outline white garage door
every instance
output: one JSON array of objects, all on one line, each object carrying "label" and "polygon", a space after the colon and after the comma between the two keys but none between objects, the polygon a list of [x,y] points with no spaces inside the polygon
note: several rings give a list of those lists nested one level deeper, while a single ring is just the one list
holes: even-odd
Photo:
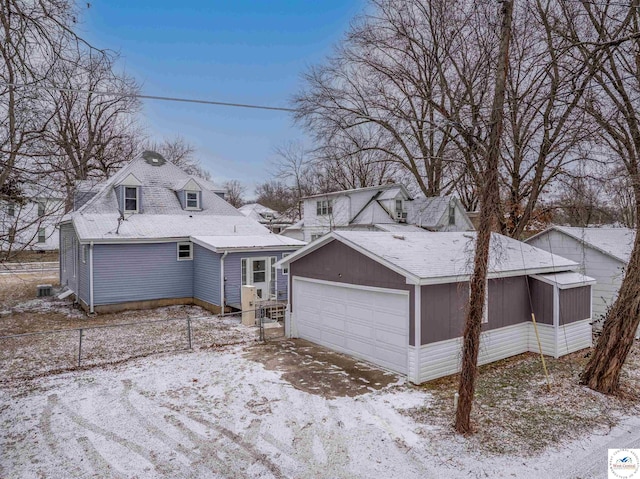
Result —
[{"label": "white garage door", "polygon": [[400,373],[407,373],[409,310],[409,292],[376,288],[366,288],[339,283],[322,282],[294,277],[293,288],[293,323],[290,328],[293,335],[316,343],[326,347],[358,357]]}]

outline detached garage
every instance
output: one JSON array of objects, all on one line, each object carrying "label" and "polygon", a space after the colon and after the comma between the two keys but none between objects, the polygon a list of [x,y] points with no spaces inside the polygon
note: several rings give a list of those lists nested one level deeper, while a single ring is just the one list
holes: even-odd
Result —
[{"label": "detached garage", "polygon": [[[406,374],[412,382],[419,383],[459,371],[461,342],[475,237],[474,233],[439,233],[421,232],[398,234],[379,232],[335,231],[299,250],[278,263],[289,276],[290,300],[285,323],[288,337],[299,337],[370,362],[395,372]],[[484,320],[479,363],[486,363],[528,351],[539,351],[531,320],[531,310],[536,314],[543,353],[557,357],[591,345],[591,288],[595,280],[571,271],[577,267],[576,263],[495,233],[492,238],[492,253],[488,286],[488,311]]]}]

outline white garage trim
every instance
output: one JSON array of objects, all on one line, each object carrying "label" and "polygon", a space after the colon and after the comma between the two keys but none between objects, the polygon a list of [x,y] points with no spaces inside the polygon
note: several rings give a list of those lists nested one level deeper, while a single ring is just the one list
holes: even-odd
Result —
[{"label": "white garage trim", "polygon": [[293,305],[289,328],[290,336],[303,338],[337,351],[360,358],[396,372],[407,374],[409,361],[409,324],[410,316],[409,291],[336,282],[293,276],[292,281],[292,298]]}]

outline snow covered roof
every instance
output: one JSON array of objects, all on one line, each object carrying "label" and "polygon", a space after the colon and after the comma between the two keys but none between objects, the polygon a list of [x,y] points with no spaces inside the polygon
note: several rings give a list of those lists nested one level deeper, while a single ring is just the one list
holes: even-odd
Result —
[{"label": "snow covered roof", "polygon": [[632,229],[624,228],[574,227],[554,226],[546,230],[531,237],[527,241],[531,240],[547,233],[552,230],[561,232],[575,239],[623,262],[627,263],[630,258],[635,238],[635,231]]},{"label": "snow covered roof", "polygon": [[259,248],[263,250],[271,250],[292,249],[299,248],[307,244],[304,242],[287,237],[275,234],[261,235],[237,235],[215,236],[192,236],[191,241],[215,252],[222,252],[232,250],[239,250]]},{"label": "snow covered roof", "polygon": [[568,272],[542,274],[538,275],[533,275],[533,277],[546,283],[558,285],[560,289],[572,288],[573,287],[591,285],[596,283],[595,279],[577,272],[567,271]]},{"label": "snow covered roof", "polygon": [[407,213],[407,221],[414,224],[427,228],[432,228],[437,226],[440,220],[447,211],[452,200],[452,196],[441,196],[439,197],[430,197],[416,198],[412,201],[406,203]]},{"label": "snow covered roof", "polygon": [[[410,232],[404,233],[345,231],[333,231],[282,260],[278,265],[285,265],[319,248],[330,241],[337,240],[347,245],[404,276],[416,284],[433,284],[467,280],[472,273],[475,244],[475,232]],[[489,277],[498,277],[566,271],[575,269],[579,264],[548,252],[496,233],[492,234],[489,267]]]},{"label": "snow covered roof", "polygon": [[241,215],[197,215],[197,211],[192,215],[174,214],[150,215],[145,213],[130,215],[122,220],[120,214],[116,213],[88,214],[75,214],[71,217],[80,241],[115,242],[137,240],[152,240],[174,238],[186,238],[199,235],[207,236],[211,235],[220,236],[271,235],[268,229],[256,222]]},{"label": "snow covered roof", "polygon": [[267,216],[271,216],[274,219],[280,216],[276,211],[270,208],[264,206],[258,203],[252,203],[241,206],[238,210],[244,215],[248,217],[257,221],[263,221]]},{"label": "snow covered roof", "polygon": [[397,191],[393,196],[394,198],[398,191],[402,189],[407,197],[411,197],[408,191],[402,184],[388,184],[386,185],[381,185],[362,188],[358,188],[331,192],[318,194],[305,197],[302,199],[307,199],[328,197],[341,195],[345,195],[363,192],[370,192],[374,193],[379,191],[383,191],[393,189]]},{"label": "snow covered roof", "polygon": [[[65,215],[61,222],[72,221],[81,241],[90,241],[147,240],[169,238],[183,238],[195,235],[260,234],[271,234],[268,230],[256,222],[246,217],[217,194],[223,191],[210,182],[190,175],[168,161],[152,163],[141,157],[129,163],[109,179],[91,188],[96,194],[76,211]],[[133,176],[140,182],[142,212],[121,217],[115,187]],[[182,207],[176,191],[193,181],[202,189],[200,205],[200,210],[186,210]]]},{"label": "snow covered roof", "polygon": [[403,232],[425,232],[427,231],[414,225],[399,223],[387,223],[383,224],[374,224],[375,228],[380,231],[405,233]]}]

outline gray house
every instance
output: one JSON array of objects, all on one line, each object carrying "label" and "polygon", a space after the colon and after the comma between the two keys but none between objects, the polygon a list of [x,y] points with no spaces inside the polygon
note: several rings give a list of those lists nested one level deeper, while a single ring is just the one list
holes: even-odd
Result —
[{"label": "gray house", "polygon": [[254,285],[261,299],[287,299],[286,276],[276,273],[275,262],[305,244],[299,241],[273,234],[262,225],[244,216],[224,200],[222,191],[207,181],[189,175],[156,153],[145,152],[142,157],[131,162],[108,180],[80,193],[74,202],[76,210],[64,216],[60,224],[60,283],[73,291],[78,302],[90,312],[97,312],[175,304],[197,304],[216,312],[227,306],[239,308],[241,285]]},{"label": "gray house", "polygon": [[[417,383],[459,372],[461,343],[475,240],[475,233],[418,232],[410,233],[334,231],[285,258],[277,266],[288,268],[290,297],[285,323],[287,335],[306,339],[408,376],[412,382]],[[484,364],[529,351],[539,351],[530,313],[535,312],[543,353],[556,357],[591,346],[591,289],[594,279],[572,271],[579,266],[574,262],[504,236],[493,234],[487,299],[488,305],[483,324],[479,362]]]},{"label": "gray house", "polygon": [[573,260],[580,264],[580,271],[594,278],[597,282],[593,289],[593,319],[597,320],[602,318],[617,296],[624,274],[624,270],[629,261],[635,238],[635,231],[627,228],[606,228],[590,227],[586,228],[574,227],[554,226],[526,240],[531,245]]}]

